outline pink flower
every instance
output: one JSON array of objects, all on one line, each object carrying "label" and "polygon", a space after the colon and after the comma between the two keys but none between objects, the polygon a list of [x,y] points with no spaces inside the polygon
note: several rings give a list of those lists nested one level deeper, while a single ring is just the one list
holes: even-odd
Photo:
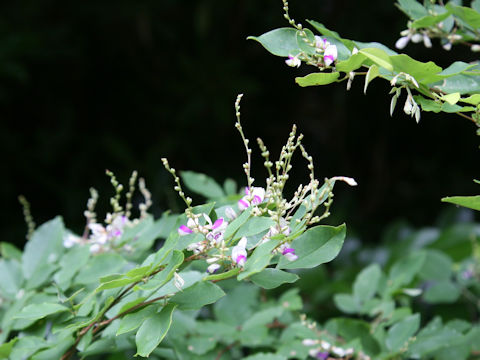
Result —
[{"label": "pink flower", "polygon": [[288,66],[292,67],[296,67],[298,68],[301,64],[301,60],[296,56],[289,55],[287,60],[285,62]]},{"label": "pink flower", "polygon": [[337,51],[337,47],[334,45],[328,45],[324,53],[324,61],[326,66],[330,66],[336,60],[338,55]]},{"label": "pink flower", "polygon": [[264,188],[260,187],[252,187],[251,189],[247,187],[246,189],[245,187],[245,194],[246,194],[243,198],[238,201],[238,206],[241,211],[245,210],[246,209],[252,204],[256,205],[260,204],[264,201],[266,192]]},{"label": "pink flower", "polygon": [[246,237],[242,237],[240,241],[238,242],[236,246],[233,247],[232,252],[232,260],[241,267],[243,267],[244,266],[247,259],[247,254],[246,249],[247,239]]}]

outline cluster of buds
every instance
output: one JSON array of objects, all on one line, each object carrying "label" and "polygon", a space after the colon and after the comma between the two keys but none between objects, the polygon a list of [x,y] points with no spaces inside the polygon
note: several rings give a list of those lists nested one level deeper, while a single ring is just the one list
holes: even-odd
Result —
[{"label": "cluster of buds", "polygon": [[[417,123],[419,123],[421,115],[421,110],[419,106],[414,99],[410,89],[412,85],[419,89],[419,85],[415,78],[409,74],[402,72],[392,78],[390,82],[392,86],[392,89],[389,94],[393,94],[390,107],[390,115],[392,115],[399,97],[403,88],[407,90],[407,97],[403,109],[404,112],[412,117],[415,117]],[[401,82],[401,86],[395,87],[399,82]]]},{"label": "cluster of buds", "polygon": [[[341,340],[325,332],[325,330],[318,330],[316,322],[307,320],[305,313],[300,316],[301,323],[310,330],[318,334],[318,339],[303,339],[302,344],[310,349],[308,352],[309,356],[315,359],[330,360],[346,360],[354,358],[360,360],[369,360],[372,359],[361,351],[356,352],[354,348],[350,347],[345,348],[338,344],[334,345],[328,342],[331,341],[336,343]],[[328,341],[325,340],[327,337]]]},{"label": "cluster of buds", "polygon": [[[344,348],[339,346],[335,346],[324,340],[306,339],[302,341],[303,346],[312,347],[309,350],[309,354],[312,358],[325,360],[342,359],[350,359],[354,356],[355,352],[353,348]],[[363,354],[358,354],[356,358],[364,360],[368,360],[371,358]]]},{"label": "cluster of buds", "polygon": [[[449,52],[454,44],[461,44],[469,46],[472,52],[480,52],[480,44],[472,43],[470,38],[466,39],[460,34],[456,32],[456,28],[450,33],[446,32],[443,28],[444,27],[443,22],[441,22],[432,27],[420,29],[416,28],[411,28],[404,30],[400,33],[401,37],[396,41],[395,46],[398,49],[404,49],[410,41],[414,43],[418,43],[423,42],[424,46],[428,48],[432,47],[431,38],[439,38],[441,41],[442,47]],[[477,36],[476,41],[480,40]]]},{"label": "cluster of buds", "polygon": [[[240,119],[240,101],[243,95],[239,95],[235,103],[235,108],[237,120],[235,125],[241,136],[247,155],[247,159],[243,166],[247,181],[244,194],[237,202],[237,211],[230,207],[225,207],[224,217],[220,217],[213,221],[207,213],[196,214],[191,205],[192,199],[186,196],[182,189],[181,182],[174,169],[170,167],[166,159],[162,159],[164,166],[174,176],[175,188],[187,206],[185,213],[188,221],[177,229],[178,236],[202,235],[187,246],[187,250],[192,252],[196,259],[205,259],[208,265],[207,272],[214,273],[223,267],[227,269],[243,268],[247,262],[249,251],[273,239],[280,240],[277,246],[271,251],[275,255],[284,256],[289,262],[299,259],[291,245],[292,241],[302,233],[308,226],[316,223],[329,215],[329,210],[333,197],[332,189],[335,181],[344,181],[353,186],[357,185],[354,179],[343,177],[335,177],[325,180],[325,185],[319,189],[319,181],[315,179],[313,161],[306,151],[301,142],[303,135],[296,135],[296,126],[293,127],[286,144],[282,149],[279,159],[273,163],[269,157],[269,152],[261,139],[257,140],[265,161],[264,165],[268,173],[266,187],[252,186],[255,180],[251,175],[251,157],[252,151],[249,146],[249,141],[244,134]],[[237,212],[241,213],[247,211],[251,216],[268,217],[273,221],[273,225],[268,229],[257,244],[247,249],[248,239],[244,236],[236,241],[233,234],[226,236],[229,224],[239,216]],[[310,182],[306,185],[300,185],[290,202],[284,198],[283,191],[291,169],[291,160],[294,153],[298,148],[308,163],[307,167],[310,172]],[[326,209],[323,215],[319,216],[313,214],[322,203]],[[294,210],[299,210],[303,206],[299,216]],[[291,224],[295,215],[295,223]]]},{"label": "cluster of buds", "polygon": [[410,41],[414,43],[418,43],[423,42],[424,46],[428,48],[432,47],[431,39],[427,31],[418,32],[414,29],[403,30],[400,34],[402,36],[395,42],[395,47],[400,50],[405,48]]},{"label": "cluster of buds", "polygon": [[96,254],[114,250],[120,250],[131,251],[132,247],[128,244],[122,244],[120,240],[122,237],[127,227],[134,225],[147,216],[147,211],[151,203],[150,194],[146,188],[143,178],[139,180],[141,193],[145,196],[145,202],[139,205],[140,217],[130,220],[132,205],[132,198],[137,177],[137,171],[133,172],[129,182],[129,190],[126,196],[125,212],[120,204],[121,194],[124,186],[118,182],[112,172],[107,170],[107,175],[111,178],[111,182],[115,190],[115,195],[109,200],[113,211],[107,214],[103,224],[97,221],[97,216],[95,209],[98,199],[98,192],[92,188],[90,190],[90,197],[87,202],[87,209],[84,213],[86,220],[86,225],[84,233],[81,237],[71,233],[67,234],[63,241],[64,247],[70,248],[76,245],[89,246],[91,254]]},{"label": "cluster of buds", "polygon": [[[332,44],[325,38],[315,35],[315,41],[311,45],[315,47],[316,55],[309,55],[302,52],[294,56],[294,55],[289,54],[288,58],[285,61],[286,64],[291,67],[299,67],[303,60],[309,64],[313,64],[318,67],[323,68],[330,67],[337,60],[338,56],[338,51],[336,45]],[[308,42],[307,38],[303,39]]]},{"label": "cluster of buds", "polygon": [[288,0],[282,0],[283,4],[284,16],[291,26],[298,30],[298,33],[305,43],[315,49],[315,54],[308,54],[304,52],[301,52],[295,55],[289,54],[288,58],[284,62],[291,67],[299,67],[304,60],[308,65],[313,65],[320,68],[330,67],[337,60],[338,54],[336,45],[329,43],[326,38],[323,38],[319,36],[315,36],[313,41],[309,39],[302,25],[298,23],[298,24],[289,16],[289,9]]}]

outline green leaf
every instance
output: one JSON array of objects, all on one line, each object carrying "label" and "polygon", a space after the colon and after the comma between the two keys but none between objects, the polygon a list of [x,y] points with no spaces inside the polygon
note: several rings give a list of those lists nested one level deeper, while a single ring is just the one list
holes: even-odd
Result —
[{"label": "green leaf", "polygon": [[389,274],[390,286],[393,290],[400,288],[401,286],[408,285],[413,279],[415,275],[419,272],[423,265],[426,258],[426,253],[423,251],[418,251],[420,252],[413,253],[407,257],[401,259],[394,264],[390,270]]},{"label": "green leaf", "polygon": [[243,282],[235,286],[232,290],[227,293],[227,295],[215,303],[213,307],[215,316],[220,322],[234,326],[239,326],[253,314],[253,309],[258,309],[259,303],[259,288],[251,284]]},{"label": "green leaf", "polygon": [[67,251],[65,255],[60,259],[60,270],[55,273],[53,277],[54,281],[59,285],[59,287],[65,290],[70,286],[71,281],[78,271],[84,267],[87,263],[90,257],[90,252],[88,246],[75,246]]},{"label": "green leaf", "polygon": [[449,280],[443,280],[432,285],[425,291],[423,295],[423,299],[427,302],[432,304],[445,303],[454,303],[459,298],[460,294],[460,290],[457,285],[456,285]]},{"label": "green leaf", "polygon": [[325,72],[319,72],[317,73],[312,73],[308,75],[303,77],[299,77],[295,78],[296,83],[302,87],[312,86],[323,85],[329,84],[335,82],[339,78],[340,72],[323,73]]},{"label": "green leaf", "polygon": [[19,312],[14,318],[20,319],[37,320],[56,313],[64,312],[69,310],[68,308],[62,305],[55,303],[42,303],[40,304],[32,304],[28,305]]},{"label": "green leaf", "polygon": [[186,187],[192,191],[205,197],[208,199],[212,199],[219,198],[225,196],[222,187],[213,179],[204,174],[191,171],[181,171],[181,177]]},{"label": "green leaf", "polygon": [[453,262],[449,256],[442,252],[437,250],[428,250],[426,254],[426,258],[424,262],[423,266],[419,272],[419,277],[424,280],[431,281],[433,280],[440,281],[451,279],[450,278],[452,274]]},{"label": "green leaf", "polygon": [[433,100],[426,99],[422,96],[418,95],[414,95],[414,99],[421,107],[423,111],[432,111],[436,113],[441,112],[454,113],[459,112],[472,111],[475,109],[471,107],[463,107],[456,105],[451,105],[447,102],[443,103],[439,101],[438,102]]},{"label": "green leaf", "polygon": [[362,66],[366,58],[366,56],[360,53],[358,53],[351,56],[346,60],[342,61],[338,61],[336,65],[336,70],[347,73],[356,70]]},{"label": "green leaf", "polygon": [[99,286],[95,290],[97,293],[103,290],[116,288],[131,284],[136,282],[142,278],[140,275],[137,279],[135,278],[127,278],[115,279],[110,281],[104,282]]},{"label": "green leaf", "polygon": [[47,349],[41,351],[35,354],[31,358],[31,360],[45,360],[60,359],[65,352],[71,347],[74,342],[73,336],[68,336],[59,340],[54,343]]},{"label": "green leaf", "polygon": [[412,76],[419,82],[426,81],[442,71],[442,68],[437,65],[431,61],[425,63],[416,60],[405,54],[401,54],[397,55],[394,55],[389,58],[394,68],[394,71],[398,73],[403,72],[408,74]]},{"label": "green leaf", "polygon": [[462,196],[446,197],[441,199],[442,202],[446,202],[465,207],[479,211],[480,211],[480,195],[478,196]]},{"label": "green leaf", "polygon": [[458,92],[461,94],[478,94],[480,91],[480,76],[476,75],[459,74],[446,78],[444,80],[430,84],[428,86],[436,88],[446,93],[451,93]]},{"label": "green leaf", "polygon": [[0,345],[0,359],[8,359],[13,348],[13,347],[18,340],[19,339],[15,337],[15,338],[6,343]]},{"label": "green leaf", "polygon": [[117,272],[122,269],[126,262],[124,258],[118,254],[114,253],[102,253],[91,258],[89,262],[83,267],[76,277],[75,281],[79,284],[84,284],[97,283],[101,277],[113,274]]},{"label": "green leaf", "polygon": [[236,267],[226,272],[218,274],[214,274],[206,276],[206,277],[202,280],[207,281],[216,280],[214,281],[223,280],[235,276],[240,272],[240,268]]},{"label": "green leaf", "polygon": [[296,55],[301,52],[298,47],[297,40],[297,30],[290,28],[280,28],[268,32],[258,37],[250,36],[246,39],[258,41],[265,49],[274,55],[278,56],[287,57],[290,55]]},{"label": "green leaf", "polygon": [[399,351],[406,345],[408,341],[416,332],[419,328],[420,324],[420,318],[419,314],[414,314],[404,319],[398,323],[394,325],[388,330],[388,334],[386,340],[386,345],[389,350],[393,352]]},{"label": "green leaf", "polygon": [[135,285],[134,290],[151,290],[156,289],[162,286],[166,283],[173,277],[175,272],[182,263],[184,259],[184,255],[182,251],[173,250],[164,262],[168,262],[168,265],[147,282],[144,284],[139,285]]},{"label": "green leaf", "polygon": [[448,66],[447,68],[436,74],[428,76],[422,80],[424,82],[428,84],[436,82],[462,73],[475,66],[475,64],[466,63],[461,61],[457,61]]},{"label": "green leaf", "polygon": [[276,306],[259,311],[254,314],[246,320],[242,326],[242,329],[245,330],[251,329],[256,327],[265,325],[272,322],[275,318],[279,318],[283,313],[285,309],[281,306]]},{"label": "green leaf", "polygon": [[10,243],[4,242],[0,242],[0,252],[1,256],[5,259],[13,259],[19,261],[21,261],[22,256],[22,252],[14,245]]},{"label": "green leaf", "polygon": [[136,356],[148,357],[151,353],[160,343],[166,335],[171,325],[173,312],[177,306],[173,304],[166,304],[160,312],[150,317],[142,324],[137,332],[135,340],[136,341],[137,351]]},{"label": "green leaf", "polygon": [[378,66],[374,65],[371,65],[369,69],[365,78],[364,93],[365,94],[367,90],[368,84],[374,79],[380,75],[380,74]]},{"label": "green leaf", "polygon": [[58,261],[61,255],[64,251],[63,240],[64,226],[61,217],[57,217],[41,225],[33,234],[31,238],[27,243],[22,258],[22,264],[24,277],[28,279],[38,272],[38,270],[46,264],[50,264]]},{"label": "green leaf", "polygon": [[279,244],[278,240],[271,239],[267,242],[260,245],[254,250],[251,256],[249,256],[242,271],[237,277],[238,280],[242,280],[246,278],[251,275],[258,273],[268,266],[273,255],[272,251]]},{"label": "green leaf", "polygon": [[240,215],[237,218],[227,225],[227,228],[225,229],[224,238],[228,239],[233,236],[238,229],[248,220],[251,215],[250,216],[250,211],[247,209]]},{"label": "green leaf", "polygon": [[453,93],[442,96],[441,99],[447,102],[451,105],[454,105],[459,101],[460,97],[460,93],[456,92],[457,93]]},{"label": "green leaf", "polygon": [[11,356],[11,360],[22,359],[30,359],[33,354],[39,350],[48,346],[46,341],[42,338],[37,336],[22,336],[18,341],[12,351]]},{"label": "green leaf", "polygon": [[360,313],[361,309],[361,308],[356,298],[349,294],[345,294],[340,293],[336,294],[335,294],[333,299],[336,307],[340,310],[345,313],[350,314]]},{"label": "green leaf", "polygon": [[299,289],[297,288],[292,288],[281,295],[278,301],[283,307],[289,310],[294,311],[300,310],[303,308],[303,304],[302,299],[298,293],[299,293]]},{"label": "green leaf", "polygon": [[376,64],[381,67],[389,71],[393,71],[395,69],[394,68],[390,59],[390,57],[384,50],[376,48],[364,48],[358,51],[362,54],[364,55],[371,60]]},{"label": "green leaf", "polygon": [[261,287],[267,289],[272,289],[286,283],[293,283],[299,279],[298,275],[277,269],[271,268],[267,268],[262,271],[258,273],[251,276],[250,279],[252,282]]},{"label": "green leaf", "polygon": [[121,318],[119,327],[116,333],[116,336],[132,331],[136,329],[144,322],[146,318],[147,318],[158,312],[158,305],[154,304],[153,305],[147,306],[135,312],[130,313]]},{"label": "green leaf", "polygon": [[330,261],[336,257],[342,248],[346,233],[346,229],[345,225],[334,227],[321,225],[310,228],[299,237],[292,241],[290,247],[294,248],[298,259],[294,261],[290,261],[282,256],[278,264],[277,268],[282,269],[311,268]]},{"label": "green leaf", "polygon": [[363,352],[371,356],[378,353],[379,349],[378,343],[371,334],[371,330],[370,325],[366,322],[361,320],[344,318],[337,318],[327,322],[325,325],[325,330],[332,335],[336,334],[342,337],[347,342],[353,341],[357,339],[360,340]]},{"label": "green leaf", "polygon": [[0,292],[1,296],[13,300],[21,288],[23,282],[23,278],[21,266],[18,261],[14,260],[8,260],[0,259]]},{"label": "green leaf", "polygon": [[[306,21],[310,24],[318,31],[323,35],[332,39],[334,39],[343,44],[347,49],[351,51],[355,46],[354,42],[350,40],[341,38],[339,34],[336,32],[328,29],[322,24],[316,21],[312,20],[308,20]],[[339,58],[340,56],[340,51],[339,52]],[[339,51],[338,47],[337,45],[337,48]]]},{"label": "green leaf", "polygon": [[469,96],[470,97],[460,99],[460,101],[473,105],[475,105],[475,106],[480,104],[480,94],[476,94]]},{"label": "green leaf", "polygon": [[353,295],[356,299],[362,303],[364,303],[372,298],[376,293],[381,275],[381,270],[378,264],[372,264],[366,268],[361,271],[356,278],[353,287]]},{"label": "green leaf", "polygon": [[411,18],[414,19],[419,19],[423,17],[428,15],[427,9],[415,0],[398,0],[398,5],[401,10]]},{"label": "green leaf", "polygon": [[190,287],[174,295],[170,300],[173,303],[178,304],[180,310],[192,310],[199,309],[205,305],[209,304],[214,303],[226,294],[218,285],[208,281],[203,281],[197,283]]},{"label": "green leaf", "polygon": [[450,2],[445,6],[453,15],[454,15],[475,29],[480,28],[480,13],[479,13],[473,9],[468,7],[458,6]]},{"label": "green leaf", "polygon": [[462,340],[462,334],[455,330],[447,327],[439,328],[433,329],[427,332],[422,331],[416,336],[416,340],[411,344],[410,343],[408,351],[412,356],[414,358],[429,358],[428,355],[434,352],[454,345]]},{"label": "green leaf", "polygon": [[246,237],[250,237],[258,234],[269,229],[270,227],[275,225],[275,222],[271,218],[267,217],[260,217],[256,216],[250,218],[243,224],[235,235],[235,238],[239,238],[244,236]]},{"label": "green leaf", "polygon": [[421,28],[430,27],[439,23],[451,15],[449,11],[445,12],[445,13],[437,15],[427,15],[420,18],[411,23],[411,27],[414,28]]}]

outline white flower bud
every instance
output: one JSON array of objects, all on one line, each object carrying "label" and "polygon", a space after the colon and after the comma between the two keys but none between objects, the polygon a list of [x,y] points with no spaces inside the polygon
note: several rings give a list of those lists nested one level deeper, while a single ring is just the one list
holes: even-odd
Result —
[{"label": "white flower bud", "polygon": [[304,339],[302,342],[303,345],[306,346],[312,346],[317,344],[318,342],[317,340],[311,339]]},{"label": "white flower bud", "polygon": [[409,34],[408,36],[404,36],[400,38],[396,41],[395,46],[397,49],[401,49],[405,48],[409,41],[411,36]]},{"label": "white flower bud", "polygon": [[471,51],[476,52],[480,52],[480,44],[473,44],[471,47]]},{"label": "white flower bud", "polygon": [[412,34],[411,40],[412,42],[417,43],[421,42],[423,39],[423,38],[422,34],[416,33],[413,36]]},{"label": "white flower bud", "polygon": [[430,48],[432,47],[432,43],[431,40],[428,35],[424,34],[423,37],[423,42],[425,47]]}]

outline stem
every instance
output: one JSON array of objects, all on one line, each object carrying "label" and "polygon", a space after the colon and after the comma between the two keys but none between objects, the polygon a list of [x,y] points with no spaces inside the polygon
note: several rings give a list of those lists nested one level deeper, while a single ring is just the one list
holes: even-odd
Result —
[{"label": "stem", "polygon": [[460,112],[456,112],[456,114],[475,123],[476,124],[477,124],[475,120],[471,117]]}]

